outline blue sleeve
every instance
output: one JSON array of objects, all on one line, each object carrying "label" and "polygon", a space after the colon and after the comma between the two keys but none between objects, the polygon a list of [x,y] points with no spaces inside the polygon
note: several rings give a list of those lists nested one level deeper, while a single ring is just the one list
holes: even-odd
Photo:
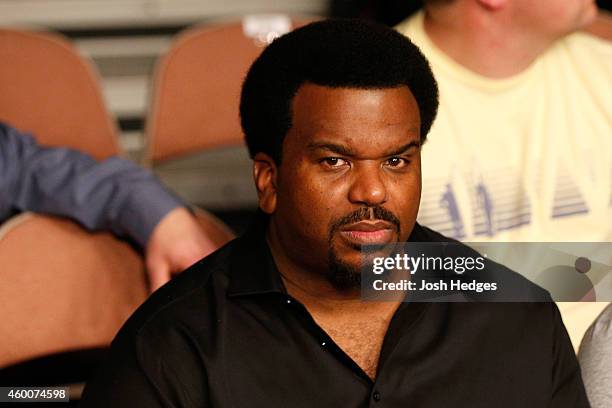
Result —
[{"label": "blue sleeve", "polygon": [[115,156],[99,163],[86,154],[71,149],[40,147],[32,137],[0,123],[0,221],[19,211],[30,211],[68,217],[76,221],[89,230],[109,230],[120,236],[129,236],[144,248],[156,224],[171,210],[183,204],[180,200],[165,189],[152,173],[127,160]]}]

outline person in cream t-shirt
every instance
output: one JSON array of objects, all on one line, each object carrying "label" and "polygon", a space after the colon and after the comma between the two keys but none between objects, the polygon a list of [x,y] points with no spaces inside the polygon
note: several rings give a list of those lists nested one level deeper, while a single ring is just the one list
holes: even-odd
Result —
[{"label": "person in cream t-shirt", "polygon": [[[578,31],[592,22],[597,12],[594,2],[557,0],[538,2],[526,0],[462,0],[444,1],[426,0],[424,9],[398,25],[396,29],[411,39],[427,57],[438,82],[440,97],[439,111],[422,152],[423,191],[418,220],[423,224],[463,241],[525,242],[588,241],[612,241],[612,43]],[[588,326],[605,306],[606,302],[558,302],[564,321],[576,350]],[[609,278],[594,283],[598,300],[610,300],[602,295],[609,284]]]},{"label": "person in cream t-shirt", "polygon": [[[517,0],[494,2],[472,0],[450,2],[427,1],[424,9],[395,27],[418,45],[429,60],[440,88],[440,109],[429,138],[423,149],[423,196],[418,219],[421,223],[462,241],[612,241],[612,43],[575,31],[592,18],[589,9],[563,9],[556,14],[536,14],[543,5]],[[553,1],[545,7],[554,9]]]}]

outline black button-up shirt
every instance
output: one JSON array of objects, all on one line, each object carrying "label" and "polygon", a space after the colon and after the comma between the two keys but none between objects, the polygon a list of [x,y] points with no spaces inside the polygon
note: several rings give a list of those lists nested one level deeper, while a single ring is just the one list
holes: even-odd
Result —
[{"label": "black button-up shirt", "polygon": [[[336,345],[301,303],[287,294],[266,242],[263,226],[259,226],[198,263],[155,293],[128,321],[114,340],[110,360],[94,381],[87,386],[81,407],[301,407],[513,407],[588,407],[578,364],[555,303],[402,303],[393,317],[383,342],[376,379],[372,381],[355,362]],[[444,241],[440,235],[417,225],[411,236],[412,241]]]}]

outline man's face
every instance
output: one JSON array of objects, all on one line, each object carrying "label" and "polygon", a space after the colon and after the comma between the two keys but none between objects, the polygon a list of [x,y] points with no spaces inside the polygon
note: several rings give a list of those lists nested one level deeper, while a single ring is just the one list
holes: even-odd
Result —
[{"label": "man's face", "polygon": [[332,88],[305,83],[298,91],[292,103],[292,126],[283,142],[282,161],[277,173],[275,210],[271,218],[271,224],[279,238],[284,252],[293,262],[302,267],[327,274],[333,284],[341,288],[358,284],[361,258],[360,247],[365,244],[383,245],[407,239],[415,223],[421,192],[420,137],[420,118],[418,106],[408,87],[377,89]]}]

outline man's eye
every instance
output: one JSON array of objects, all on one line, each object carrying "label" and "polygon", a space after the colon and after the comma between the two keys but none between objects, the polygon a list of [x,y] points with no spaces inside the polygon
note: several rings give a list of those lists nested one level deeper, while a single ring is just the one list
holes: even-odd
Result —
[{"label": "man's eye", "polygon": [[344,166],[348,164],[349,163],[345,160],[341,158],[335,157],[329,157],[321,160],[321,162],[329,167],[333,167],[336,168]]},{"label": "man's eye", "polygon": [[397,168],[401,168],[407,166],[409,162],[408,160],[400,157],[392,157],[387,160],[385,164],[390,167]]}]

